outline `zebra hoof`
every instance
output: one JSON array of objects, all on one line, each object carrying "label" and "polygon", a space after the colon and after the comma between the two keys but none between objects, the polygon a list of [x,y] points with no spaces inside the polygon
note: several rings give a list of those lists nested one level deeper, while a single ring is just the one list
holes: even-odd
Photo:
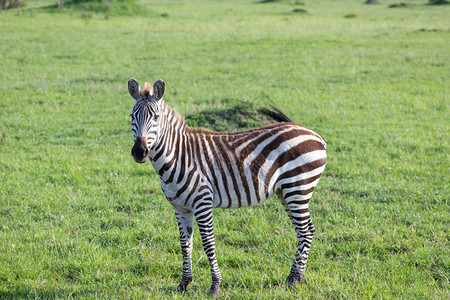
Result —
[{"label": "zebra hoof", "polygon": [[290,274],[287,278],[285,282],[289,288],[290,287],[297,285],[300,281],[304,279],[304,274]]},{"label": "zebra hoof", "polygon": [[182,293],[186,292],[186,288],[188,287],[182,284],[179,284],[176,289],[177,292]]},{"label": "zebra hoof", "polygon": [[208,296],[210,297],[219,296],[219,285],[213,285],[208,292]]},{"label": "zebra hoof", "polygon": [[186,292],[187,287],[192,280],[192,277],[188,278],[183,278],[182,282],[180,283],[176,289],[176,291],[181,293]]}]

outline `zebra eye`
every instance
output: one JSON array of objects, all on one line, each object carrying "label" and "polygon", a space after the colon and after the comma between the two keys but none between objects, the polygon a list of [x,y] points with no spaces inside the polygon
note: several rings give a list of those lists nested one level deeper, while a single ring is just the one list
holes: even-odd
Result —
[{"label": "zebra eye", "polygon": [[159,117],[159,115],[155,115],[153,116],[156,121]]},{"label": "zebra eye", "polygon": [[133,114],[130,114],[132,120],[134,120],[134,118]]}]

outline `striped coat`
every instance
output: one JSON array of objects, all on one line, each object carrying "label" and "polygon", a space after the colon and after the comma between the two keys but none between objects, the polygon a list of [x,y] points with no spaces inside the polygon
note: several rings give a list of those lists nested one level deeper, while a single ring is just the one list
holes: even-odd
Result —
[{"label": "striped coat", "polygon": [[[286,281],[288,285],[293,285],[303,278],[307,259],[314,230],[307,205],[326,165],[326,144],[322,137],[313,131],[292,122],[282,122],[250,130],[232,133],[222,133],[196,128],[190,128],[182,117],[162,101],[166,85],[159,79],[152,88],[147,82],[142,92],[134,78],[130,80],[128,85],[130,94],[137,100],[132,112],[132,125],[135,141],[132,151],[134,159],[141,163],[150,158],[151,163],[160,176],[161,187],[168,201],[174,206],[180,232],[180,238],[183,257],[183,278],[177,289],[183,292],[192,279],[191,260],[193,225],[194,217],[198,223],[204,248],[209,260],[212,274],[212,284],[209,294],[218,294],[222,278],[217,264],[213,231],[212,209],[216,207],[227,208],[249,207],[260,203],[277,193],[297,233],[298,245],[291,271]],[[290,121],[286,116],[285,121]]]}]

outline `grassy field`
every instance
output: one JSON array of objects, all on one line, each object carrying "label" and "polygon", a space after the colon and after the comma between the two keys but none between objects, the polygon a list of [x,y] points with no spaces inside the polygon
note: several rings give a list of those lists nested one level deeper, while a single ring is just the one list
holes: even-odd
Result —
[{"label": "grassy field", "polygon": [[195,124],[229,131],[244,126],[228,120],[205,121],[205,115],[225,116],[223,112],[236,106],[256,107],[272,102],[294,120],[322,134],[328,143],[328,166],[310,205],[316,229],[304,282],[289,290],[284,284],[296,248],[295,233],[279,201],[274,198],[252,209],[215,211],[215,230],[218,260],[223,276],[221,295],[223,299],[303,299],[308,298],[375,299],[450,299],[449,205],[450,61],[450,5],[429,6],[426,0],[407,1],[408,7],[388,8],[397,1],[383,1],[378,5],[364,5],[362,0],[317,1],[260,3],[253,1],[161,1],[139,0],[127,6],[113,1],[110,8],[67,5],[60,10],[53,7],[55,0],[28,1],[24,7],[0,12],[0,299],[93,299],[203,299],[210,284],[210,271],[197,228],[194,234],[193,268],[195,277],[186,296],[174,292],[181,277],[182,262],[176,222],[171,206],[160,191],[159,178],[149,164],[137,165],[129,154],[133,143],[129,115],[134,102],[127,92],[127,81],[132,75],[141,83],[162,78],[166,83],[165,101]]}]

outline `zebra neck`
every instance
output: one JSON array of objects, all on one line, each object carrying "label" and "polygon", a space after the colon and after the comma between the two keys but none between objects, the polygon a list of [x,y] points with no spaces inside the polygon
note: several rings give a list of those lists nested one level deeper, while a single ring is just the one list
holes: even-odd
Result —
[{"label": "zebra neck", "polygon": [[168,181],[173,174],[178,162],[180,154],[185,152],[187,134],[186,136],[187,125],[183,117],[164,103],[162,101],[160,109],[160,115],[161,121],[158,141],[150,152],[151,163],[156,171],[164,181]]}]

